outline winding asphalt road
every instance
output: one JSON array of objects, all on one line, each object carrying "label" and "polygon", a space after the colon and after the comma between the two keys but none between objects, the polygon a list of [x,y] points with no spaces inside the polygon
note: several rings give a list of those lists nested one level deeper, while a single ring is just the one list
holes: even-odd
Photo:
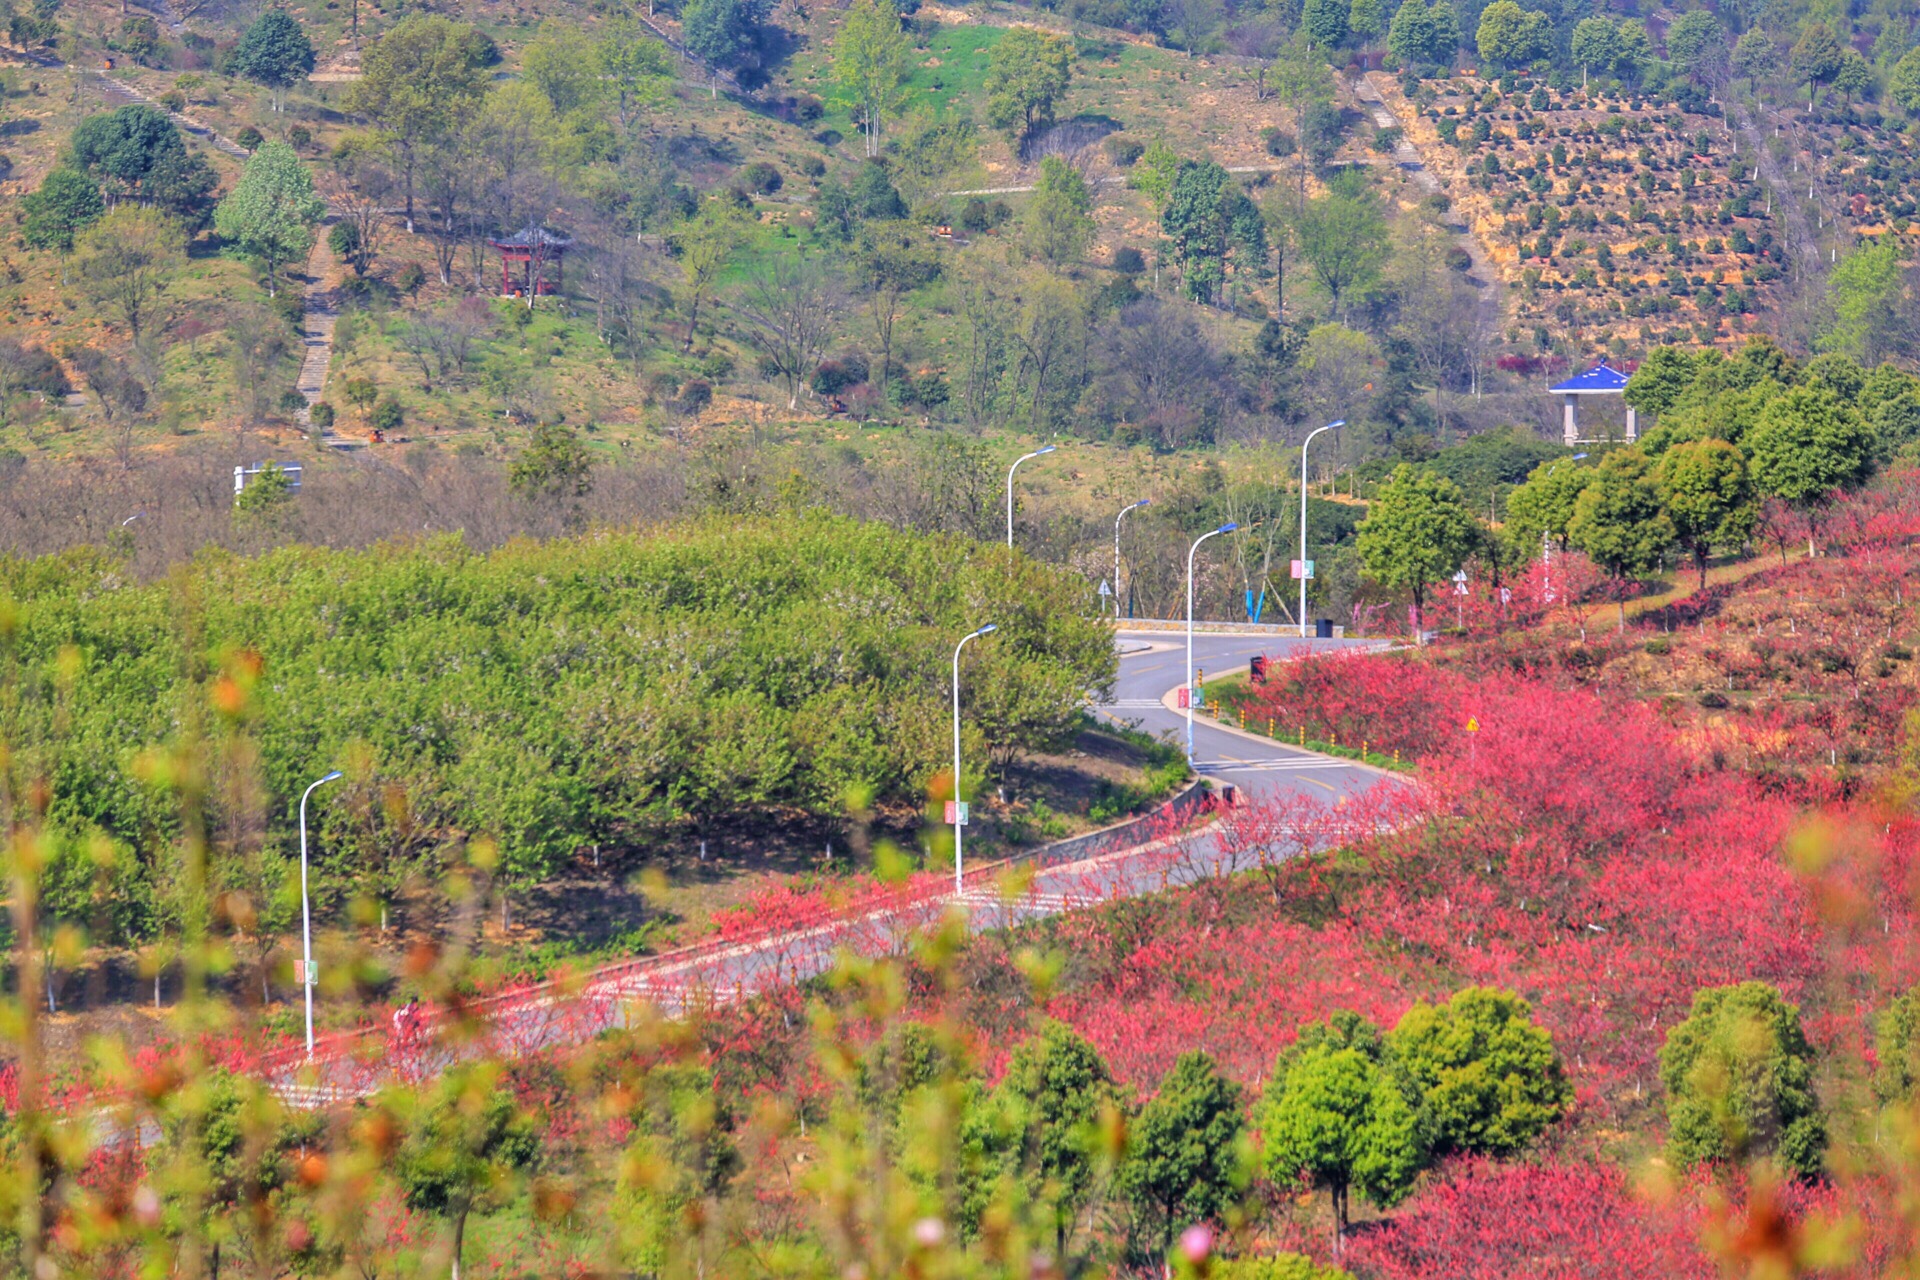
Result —
[{"label": "winding asphalt road", "polygon": [[[484,1002],[480,1028],[462,1035],[412,1034],[390,1037],[385,1028],[328,1038],[311,1064],[285,1053],[262,1065],[281,1094],[298,1105],[323,1105],[362,1096],[397,1078],[417,1080],[435,1075],[458,1061],[480,1055],[514,1057],[588,1040],[608,1030],[629,1025],[635,1002],[645,1002],[669,1017],[729,1003],[826,973],[844,951],[870,956],[899,953],[913,936],[959,908],[973,931],[996,929],[1118,898],[1141,896],[1246,867],[1247,851],[1208,826],[1186,831],[1178,820],[1160,819],[1038,850],[1024,876],[1004,877],[1000,867],[971,868],[958,895],[949,884],[908,888],[852,906],[816,923],[732,941],[719,940],[604,967],[575,985],[542,987]],[[1196,719],[1195,738],[1198,773],[1241,789],[1253,803],[1306,795],[1333,804],[1390,781],[1380,771]],[[1113,702],[1096,708],[1102,717],[1184,742],[1185,715],[1171,705],[1184,677],[1184,636],[1163,632],[1123,632],[1115,640],[1122,654]],[[1245,667],[1257,654],[1286,659],[1311,651],[1381,647],[1380,641],[1310,641],[1265,634],[1205,634],[1195,637],[1195,665],[1217,676]],[[1273,830],[1282,857],[1316,840],[1310,833]]]},{"label": "winding asphalt road", "polygon": [[[1196,715],[1194,726],[1194,762],[1197,773],[1237,787],[1255,801],[1299,795],[1316,796],[1329,802],[1367,790],[1382,778],[1380,770],[1296,748],[1255,734],[1211,723]],[[1184,680],[1185,638],[1180,632],[1121,632],[1117,636],[1121,657],[1114,702],[1095,708],[1100,717],[1185,743],[1185,713],[1167,704]],[[1317,651],[1381,649],[1379,640],[1306,640],[1269,633],[1247,635],[1202,633],[1194,637],[1194,664],[1211,678],[1245,669],[1255,655],[1289,659]]]}]

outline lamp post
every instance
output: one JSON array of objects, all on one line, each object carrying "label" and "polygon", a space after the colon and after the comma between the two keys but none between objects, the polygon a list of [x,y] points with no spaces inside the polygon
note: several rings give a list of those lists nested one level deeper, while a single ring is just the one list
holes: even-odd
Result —
[{"label": "lamp post", "polygon": [[306,812],[308,799],[314,790],[343,776],[340,771],[334,770],[315,781],[303,793],[299,808],[301,871],[303,961],[301,978],[304,991],[306,1055],[312,1057],[314,1045],[313,1020],[313,997],[314,975],[311,945],[310,911],[308,889],[308,846]]},{"label": "lamp post", "polygon": [[1116,516],[1114,542],[1114,595],[1117,619],[1120,613],[1121,587],[1120,577],[1121,567],[1120,536],[1122,519],[1132,510],[1150,505],[1150,499],[1141,499],[1122,509]]},{"label": "lamp post", "polygon": [[1048,445],[1036,451],[1023,455],[1014,462],[1008,472],[1006,496],[1006,544],[1010,549],[1013,545],[1013,486],[1014,474],[1020,464],[1032,459],[1055,452],[1056,446]]},{"label": "lamp post", "polygon": [[1187,565],[1186,622],[1186,675],[1185,679],[1187,758],[1190,767],[1194,760],[1193,725],[1194,679],[1193,636],[1194,581],[1193,574],[1194,558],[1198,548],[1207,538],[1235,531],[1238,527],[1237,522],[1229,522],[1196,538],[1190,547]]},{"label": "lamp post", "polygon": [[962,649],[969,640],[997,631],[997,624],[987,624],[959,640],[954,652],[952,676],[953,720],[953,774],[954,886],[956,897],[960,894],[962,886],[962,831],[965,815],[961,793],[961,740],[959,663]]},{"label": "lamp post", "polygon": [[[1543,553],[1542,557],[1543,571],[1543,598],[1550,603],[1553,599],[1550,577],[1550,551],[1551,531],[1543,529]],[[1568,461],[1576,462],[1589,456],[1585,451],[1564,459],[1558,460],[1548,466],[1549,475],[1563,462]]]},{"label": "lamp post", "polygon": [[1308,637],[1306,609],[1307,583],[1307,447],[1317,435],[1345,425],[1344,420],[1337,420],[1309,433],[1301,447],[1299,572],[1298,621],[1300,638]]}]

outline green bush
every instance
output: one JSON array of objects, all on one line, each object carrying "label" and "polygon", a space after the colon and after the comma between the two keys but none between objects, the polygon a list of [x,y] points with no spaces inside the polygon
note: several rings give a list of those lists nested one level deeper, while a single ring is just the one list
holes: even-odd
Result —
[{"label": "green bush", "polygon": [[380,399],[373,409],[371,420],[373,427],[384,433],[390,433],[398,430],[404,425],[405,419],[404,407],[398,397],[390,394]]}]

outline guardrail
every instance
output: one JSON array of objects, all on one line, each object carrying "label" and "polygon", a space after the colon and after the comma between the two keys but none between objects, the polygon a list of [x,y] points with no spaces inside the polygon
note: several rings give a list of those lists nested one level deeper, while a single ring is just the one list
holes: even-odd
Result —
[{"label": "guardrail", "polygon": [[[367,1093],[383,1079],[424,1077],[475,1051],[517,1053],[586,1040],[626,1024],[626,1004],[645,997],[670,1014],[751,995],[823,974],[843,947],[864,954],[895,954],[915,934],[935,924],[957,898],[947,875],[921,873],[896,884],[879,885],[839,902],[821,902],[817,913],[771,921],[764,927],[706,938],[674,949],[603,966],[586,975],[549,980],[465,1001],[405,1037],[373,1025],[318,1038],[311,1064],[298,1043],[261,1054],[258,1067],[290,1102],[312,1104]],[[1195,779],[1152,812],[974,867],[964,872],[959,900],[976,899],[1006,872],[1017,867],[1054,868],[1151,845],[1187,828],[1217,805],[1204,779]],[[436,1033],[457,1025],[478,1026],[482,1032],[456,1046]]]}]

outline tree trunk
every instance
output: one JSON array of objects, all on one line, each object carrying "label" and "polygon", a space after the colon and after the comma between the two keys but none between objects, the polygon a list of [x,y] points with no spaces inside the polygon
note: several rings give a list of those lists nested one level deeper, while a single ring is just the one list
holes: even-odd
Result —
[{"label": "tree trunk", "polygon": [[461,1280],[461,1266],[464,1241],[464,1231],[469,1210],[463,1208],[454,1217],[450,1280]]},{"label": "tree trunk", "polygon": [[1342,1255],[1348,1230],[1348,1213],[1347,1190],[1344,1185],[1337,1184],[1330,1187],[1330,1195],[1335,1222],[1335,1252],[1336,1258]]}]

